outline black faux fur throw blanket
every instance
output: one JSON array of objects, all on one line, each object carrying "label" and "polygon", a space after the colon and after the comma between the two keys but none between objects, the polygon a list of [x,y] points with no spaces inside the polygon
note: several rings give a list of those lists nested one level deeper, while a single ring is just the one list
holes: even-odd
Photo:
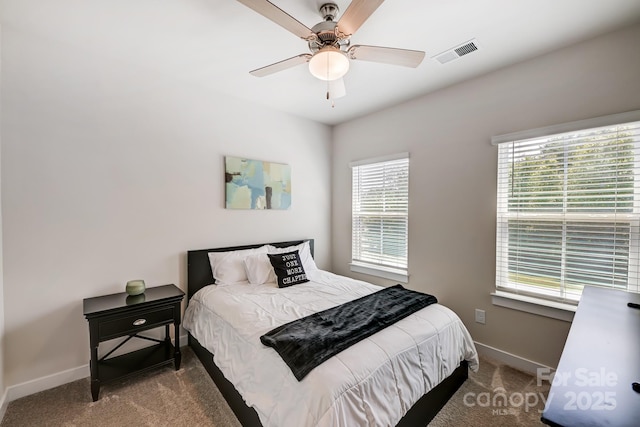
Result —
[{"label": "black faux fur throw blanket", "polygon": [[419,310],[438,301],[434,296],[406,289],[399,284],[343,304],[288,323],[274,329],[260,337],[261,342],[277,351],[299,381],[303,379],[311,370],[339,352]]}]

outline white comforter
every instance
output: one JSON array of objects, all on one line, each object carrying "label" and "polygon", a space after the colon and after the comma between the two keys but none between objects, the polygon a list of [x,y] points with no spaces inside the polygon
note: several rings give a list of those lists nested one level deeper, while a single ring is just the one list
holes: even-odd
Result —
[{"label": "white comforter", "polygon": [[469,361],[471,369],[476,370],[478,365],[477,353],[469,333],[457,315],[446,307],[436,304],[427,307],[343,351],[314,369],[299,383],[275,350],[261,344],[259,337],[277,326],[379,290],[377,286],[319,270],[307,273],[311,282],[280,289],[275,284],[206,286],[193,296],[185,313],[183,325],[204,347],[214,354],[214,360],[227,379],[231,381],[247,403],[257,411],[263,426],[297,427],[310,426],[394,426],[418,399],[451,374],[463,359]]}]

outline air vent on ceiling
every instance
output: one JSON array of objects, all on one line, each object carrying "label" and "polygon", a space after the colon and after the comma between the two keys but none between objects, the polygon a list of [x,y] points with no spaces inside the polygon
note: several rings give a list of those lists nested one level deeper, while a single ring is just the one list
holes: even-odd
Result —
[{"label": "air vent on ceiling", "polygon": [[450,62],[463,56],[478,50],[478,44],[476,39],[473,39],[453,48],[447,50],[439,54],[432,57],[438,61],[443,64]]}]

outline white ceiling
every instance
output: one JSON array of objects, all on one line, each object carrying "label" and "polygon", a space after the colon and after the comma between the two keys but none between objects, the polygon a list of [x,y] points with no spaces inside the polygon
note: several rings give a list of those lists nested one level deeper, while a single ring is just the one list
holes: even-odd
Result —
[{"label": "white ceiling", "polygon": [[[105,61],[103,66],[127,67],[146,74],[150,85],[158,89],[158,80],[183,82],[205,89],[228,94],[327,124],[336,124],[516,62],[640,21],[640,0],[386,0],[352,38],[351,43],[424,50],[427,57],[417,69],[354,60],[345,78],[347,96],[337,100],[334,109],[325,98],[325,84],[311,76],[305,64],[261,79],[251,76],[248,71],[309,51],[305,42],[252,10],[234,0],[2,0],[2,28],[9,28],[69,46]],[[322,19],[317,11],[323,0],[272,0],[275,4],[310,28]],[[431,57],[473,38],[477,39],[479,50],[452,62],[442,65]],[[342,12],[350,1],[336,0]]]}]

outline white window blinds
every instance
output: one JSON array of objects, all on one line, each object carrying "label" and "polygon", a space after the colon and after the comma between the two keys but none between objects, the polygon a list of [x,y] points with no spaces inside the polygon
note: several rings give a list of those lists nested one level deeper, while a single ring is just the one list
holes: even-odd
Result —
[{"label": "white window blinds", "polygon": [[585,285],[607,287],[638,292],[640,248],[640,121],[635,121],[500,143],[498,158],[497,236],[496,259],[496,286],[498,290],[527,294],[563,302],[576,303]]},{"label": "white window blinds", "polygon": [[376,160],[352,163],[352,263],[407,274],[408,233],[408,192],[409,162],[408,153],[403,153],[398,155]]}]

